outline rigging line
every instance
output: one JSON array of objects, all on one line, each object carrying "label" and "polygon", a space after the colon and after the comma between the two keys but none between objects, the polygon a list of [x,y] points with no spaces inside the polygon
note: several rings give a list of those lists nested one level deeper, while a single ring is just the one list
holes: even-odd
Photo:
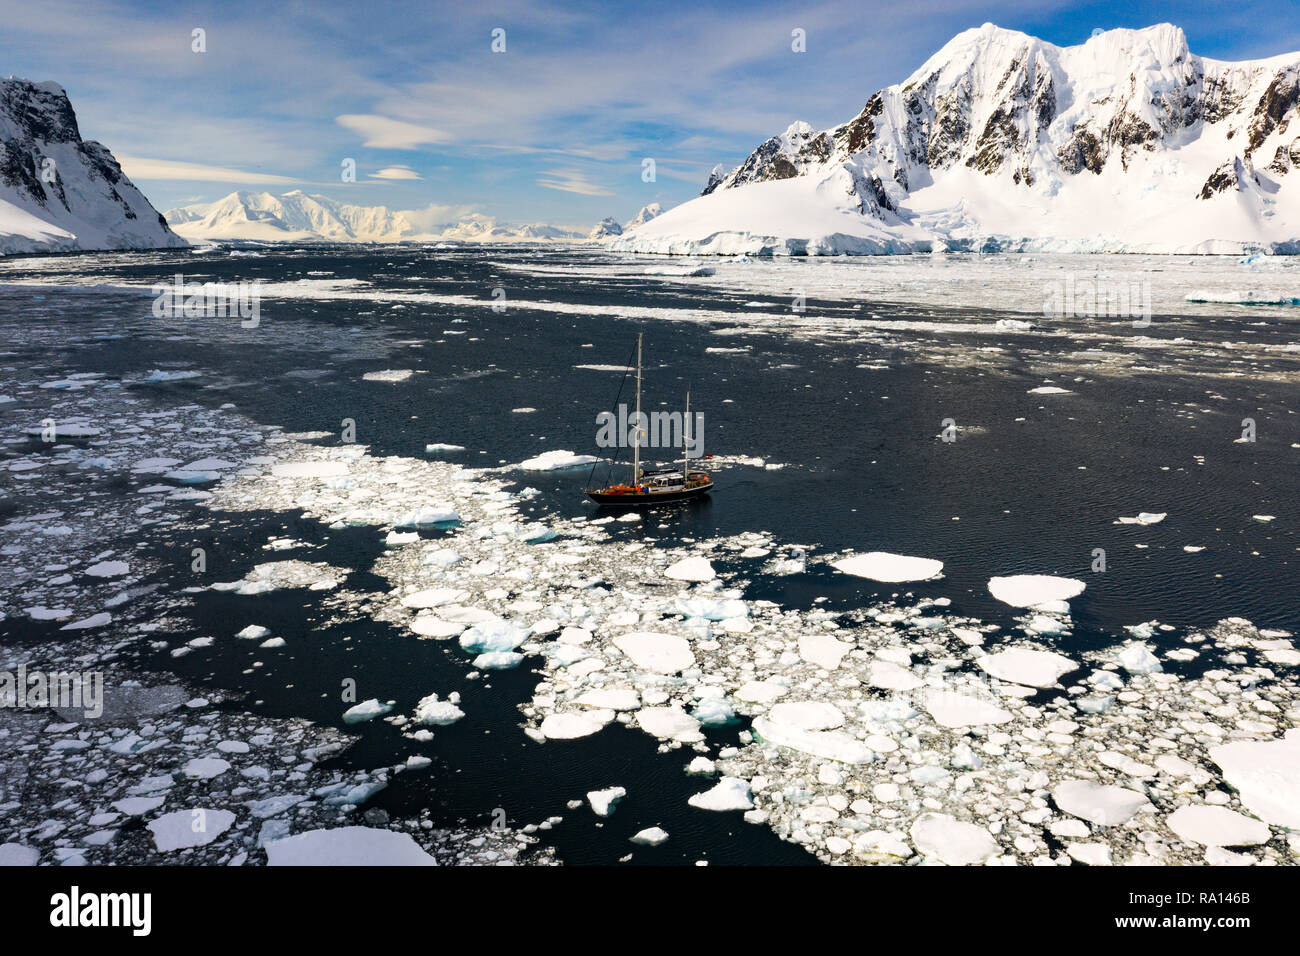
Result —
[{"label": "rigging line", "polygon": [[[628,375],[630,374],[632,355],[636,354],[634,345],[629,355],[628,361],[625,364],[625,370],[614,403],[616,409],[626,384]],[[597,467],[601,464],[601,460],[598,459],[592,466],[587,479],[587,486],[592,488],[591,481]],[[609,470],[609,480],[612,480],[612,462],[607,461],[606,463]]]}]

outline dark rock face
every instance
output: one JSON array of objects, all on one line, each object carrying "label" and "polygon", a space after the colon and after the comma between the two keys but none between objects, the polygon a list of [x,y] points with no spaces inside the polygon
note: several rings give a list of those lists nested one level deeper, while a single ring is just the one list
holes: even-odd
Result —
[{"label": "dark rock face", "polygon": [[1253,172],[1239,159],[1234,159],[1216,169],[1207,180],[1199,194],[1200,199],[1210,199],[1222,192],[1229,190],[1241,190],[1243,181],[1248,177],[1253,178]]},{"label": "dark rock face", "polygon": [[716,190],[724,180],[724,175],[720,170],[720,166],[711,172],[705,187],[700,194],[701,196],[708,195]]},{"label": "dark rock face", "polygon": [[970,136],[971,95],[969,77],[960,86],[941,97],[936,104],[936,118],[926,142],[925,159],[927,165],[934,169],[948,168],[955,162],[961,151],[962,146]]},{"label": "dark rock face", "polygon": [[1076,174],[1085,169],[1095,174],[1100,174],[1104,166],[1105,156],[1103,145],[1098,136],[1085,126],[1075,127],[1074,135],[1058,152],[1058,159],[1064,171],[1070,174]]},{"label": "dark rock face", "polygon": [[1267,168],[1273,172],[1284,174],[1300,165],[1300,137],[1298,137],[1288,145],[1278,146],[1273,161]]},{"label": "dark rock face", "polygon": [[1253,112],[1248,132],[1248,142],[1247,155],[1258,149],[1267,137],[1277,130],[1286,131],[1290,119],[1294,117],[1297,102],[1300,98],[1300,73],[1294,70],[1279,72],[1260,99]]},{"label": "dark rock face", "polygon": [[[99,142],[81,140],[76,115],[66,93],[54,83],[35,84],[22,79],[0,80],[0,195],[51,227],[74,237],[58,243],[59,248],[139,247],[182,246],[186,243],[170,231],[164,219],[126,177],[112,153]],[[80,233],[80,224],[89,225],[95,236],[86,247]],[[22,237],[0,237],[2,245],[21,249]],[[104,235],[121,237],[116,241],[103,239]]]}]

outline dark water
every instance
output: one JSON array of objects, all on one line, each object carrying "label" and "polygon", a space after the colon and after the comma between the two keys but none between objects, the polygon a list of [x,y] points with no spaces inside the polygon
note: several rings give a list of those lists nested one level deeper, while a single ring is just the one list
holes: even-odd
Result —
[{"label": "dark water", "polygon": [[[93,265],[94,282],[153,283],[182,270],[190,281],[295,281],[318,271],[383,290],[489,299],[503,285],[513,303],[504,311],[439,302],[283,299],[263,301],[260,328],[241,331],[232,320],[154,320],[142,295],[0,290],[0,309],[22,310],[44,325],[39,341],[5,343],[17,362],[36,359],[61,373],[191,367],[205,371],[202,387],[180,382],[152,392],[159,400],[235,405],[242,416],[291,431],[338,431],[347,418],[372,454],[423,457],[427,442],[463,444],[467,466],[493,467],[559,448],[594,454],[595,414],[612,404],[621,376],[574,365],[622,365],[637,331],[646,332],[648,408],[672,408],[689,385],[694,408],[704,411],[707,454],[759,456],[786,468],[722,468],[713,498],[638,526],[609,525],[612,535],[665,541],[759,530],[822,555],[843,549],[892,551],[944,560],[943,580],[903,587],[920,597],[949,597],[954,611],[1014,628],[1015,611],[989,597],[985,584],[994,574],[1045,573],[1082,578],[1088,590],[1073,603],[1074,634],[1054,640],[1066,652],[1115,643],[1125,626],[1157,618],[1185,632],[1236,614],[1262,626],[1296,630],[1299,452],[1300,356],[1218,351],[1221,339],[1267,345],[1295,339],[1285,320],[1165,317],[1148,334],[1205,343],[1143,353],[1141,366],[1099,364],[1071,334],[995,337],[950,331],[746,332],[747,303],[765,297],[644,278],[582,278],[514,273],[502,264],[572,265],[573,252],[309,249],[247,257],[119,256]],[[464,656],[443,642],[416,641],[363,615],[340,622],[307,591],[250,600],[211,592],[198,596],[187,626],[198,636],[264,623],[289,643],[277,651],[218,644],[190,657],[145,656],[140,665],[244,693],[240,708],[339,724],[338,679],[355,675],[362,695],[396,700],[399,713],[433,690],[460,689],[466,717],[421,746],[379,722],[352,729],[359,741],[340,761],[370,768],[424,752],[436,761],[426,773],[401,775],[371,803],[396,812],[428,805],[450,820],[489,822],[497,807],[519,823],[565,816],[545,837],[566,862],[610,862],[629,852],[628,835],[659,824],[673,836],[662,848],[635,848],[634,862],[789,863],[811,859],[762,828],[686,806],[703,781],[682,774],[687,752],[658,756],[651,737],[614,725],[592,738],[536,744],[519,731],[516,705],[529,697],[537,676],[525,668],[466,683]],[[381,587],[368,570],[382,546],[377,530],[330,531],[288,514],[214,515],[208,529],[154,529],[145,535],[151,549],[185,548],[204,535],[219,541],[214,578],[231,581],[266,558],[260,547],[273,532],[326,546],[301,557],[351,569],[350,589]],[[806,574],[775,578],[737,558],[752,598],[851,610],[900,591],[812,565]],[[520,301],[622,308],[705,309],[736,314],[730,335],[710,324],[535,310]],[[543,491],[530,507],[542,513],[591,513],[581,494],[587,472],[506,475]],[[992,322],[999,316],[938,302],[925,306],[872,306],[884,318]],[[563,803],[615,783],[630,793],[606,822]],[[363,382],[363,373],[390,368],[421,372],[402,383]],[[945,417],[979,427],[951,444],[937,439]],[[811,301],[809,314],[852,318],[851,303]],[[1148,527],[1113,524],[1140,511],[1169,512],[1166,522]],[[1071,396],[1030,395],[1048,369]],[[1244,416],[1257,421],[1257,441],[1237,444]],[[1107,553],[1105,573],[1090,570],[1098,547]],[[735,739],[733,731],[710,731],[711,743]],[[789,305],[783,291],[773,290],[773,311]],[[1121,341],[1092,347],[1124,354]],[[244,674],[254,656],[267,666]],[[126,337],[87,336],[91,328]]]}]

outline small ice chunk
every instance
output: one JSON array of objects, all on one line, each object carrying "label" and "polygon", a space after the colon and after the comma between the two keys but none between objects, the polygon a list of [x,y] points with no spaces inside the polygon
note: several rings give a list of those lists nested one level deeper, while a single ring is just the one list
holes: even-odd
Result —
[{"label": "small ice chunk", "polygon": [[1013,719],[1013,714],[993,704],[975,697],[951,691],[937,691],[929,694],[925,701],[925,708],[940,726],[954,728],[1004,723]]},{"label": "small ice chunk", "polygon": [[460,635],[459,642],[462,648],[470,653],[479,654],[490,652],[512,651],[527,640],[529,630],[497,617],[474,625]]},{"label": "small ice chunk", "polygon": [[1052,792],[1053,800],[1062,811],[1099,826],[1114,826],[1124,823],[1141,809],[1150,805],[1146,796],[1135,791],[1115,786],[1104,785],[1088,780],[1069,780],[1058,785]]},{"label": "small ice chunk", "polygon": [[472,662],[474,667],[481,670],[506,670],[515,668],[521,664],[524,658],[522,654],[511,651],[493,651],[477,655]]},{"label": "small ice chunk", "polygon": [[630,842],[640,845],[657,846],[667,841],[669,837],[668,833],[657,825],[640,831],[630,838]]},{"label": "small ice chunk", "polygon": [[924,685],[924,681],[912,674],[910,670],[892,662],[879,660],[871,662],[868,668],[867,684],[872,687],[888,690],[905,691],[913,690]]},{"label": "small ice chunk", "polygon": [[596,815],[602,817],[610,816],[616,805],[628,793],[624,787],[615,786],[600,790],[587,792],[586,797]]},{"label": "small ice chunk", "polygon": [[853,647],[852,643],[841,642],[829,634],[815,634],[800,636],[798,645],[800,656],[805,660],[827,670],[834,670],[838,668],[843,658]]},{"label": "small ice chunk", "polygon": [[670,705],[658,707],[645,707],[637,711],[635,717],[637,724],[648,733],[660,739],[674,740],[686,743],[694,743],[704,739],[700,729],[700,721],[675,706]]},{"label": "small ice chunk", "polygon": [[1105,843],[1070,843],[1066,845],[1067,855],[1077,862],[1092,866],[1112,866],[1111,848]]},{"label": "small ice chunk", "polygon": [[112,622],[112,615],[108,612],[100,612],[89,617],[67,624],[60,628],[61,631],[90,629],[105,626]]},{"label": "small ice chunk", "polygon": [[912,825],[909,832],[918,851],[927,858],[933,858],[947,865],[963,866],[983,863],[998,853],[998,846],[988,831],[974,824],[960,821],[949,815],[938,813],[923,813]]},{"label": "small ice chunk", "polygon": [[[0,844],[0,867],[37,866],[41,855],[39,849],[21,844],[12,842]],[[646,833],[651,831],[642,831]]]},{"label": "small ice chunk", "polygon": [[1142,512],[1134,517],[1119,517],[1116,523],[1121,524],[1153,525],[1161,522],[1167,518],[1168,513],[1158,513]]},{"label": "small ice chunk", "polygon": [[843,713],[832,704],[818,701],[796,701],[776,704],[770,711],[768,715],[771,720],[792,725],[800,729],[812,731],[833,729],[843,726],[845,719]]},{"label": "small ice chunk", "polygon": [[775,721],[765,717],[756,717],[753,722],[753,730],[760,738],[771,743],[807,754],[854,765],[868,763],[875,756],[869,747],[848,734],[838,730],[820,731],[804,730],[794,725]]},{"label": "small ice chunk", "polygon": [[386,369],[364,373],[362,377],[364,381],[374,381],[396,383],[405,381],[413,375],[414,371],[410,369]]},{"label": "small ice chunk", "polygon": [[626,655],[635,665],[643,670],[661,674],[673,674],[694,665],[695,659],[688,642],[682,637],[658,632],[633,632],[615,637],[613,644]]},{"label": "small ice chunk", "polygon": [[231,766],[229,762],[221,758],[213,757],[200,757],[189,760],[182,768],[183,775],[191,779],[210,779],[227,771]]},{"label": "small ice chunk", "polygon": [[599,731],[614,718],[615,712],[611,710],[592,710],[583,712],[555,713],[547,715],[540,724],[540,731],[546,739],[570,739],[588,736]]},{"label": "small ice chunk", "polygon": [[712,789],[692,796],[688,799],[689,806],[712,811],[747,810],[753,809],[749,782],[743,779],[724,775]]},{"label": "small ice chunk", "polygon": [[575,698],[574,702],[582,706],[620,711],[630,711],[638,709],[641,705],[640,697],[635,689],[628,687],[600,688],[590,690]]},{"label": "small ice chunk", "polygon": [[166,852],[207,845],[216,839],[235,822],[235,813],[222,809],[196,808],[179,810],[162,815],[146,824],[151,832],[158,852]]},{"label": "small ice chunk", "polygon": [[464,712],[452,701],[440,701],[438,693],[433,693],[421,699],[416,706],[414,720],[418,723],[426,725],[445,726],[457,722],[465,716]]},{"label": "small ice chunk", "polygon": [[667,568],[664,572],[665,577],[688,582],[706,582],[715,579],[716,573],[708,559],[701,556],[693,556],[679,560]]},{"label": "small ice chunk", "polygon": [[1158,659],[1144,643],[1132,643],[1125,646],[1114,654],[1120,664],[1128,673],[1136,675],[1160,672],[1162,667]]},{"label": "small ice chunk", "polygon": [[365,722],[388,713],[392,710],[392,704],[382,703],[377,698],[372,698],[357,704],[345,711],[343,718],[344,722],[350,724]]},{"label": "small ice chunk", "polygon": [[750,681],[740,687],[735,694],[737,699],[750,703],[771,703],[788,692],[788,687],[773,681],[765,680],[761,681]]},{"label": "small ice chunk", "polygon": [[467,628],[465,623],[446,621],[434,615],[422,615],[413,619],[410,624],[411,631],[417,635],[439,639],[444,639],[454,637],[462,633]]}]

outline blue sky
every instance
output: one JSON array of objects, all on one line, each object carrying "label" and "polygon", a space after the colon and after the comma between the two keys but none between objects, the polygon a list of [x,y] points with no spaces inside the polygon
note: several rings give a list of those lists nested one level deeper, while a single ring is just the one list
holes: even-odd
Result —
[{"label": "blue sky", "polygon": [[[158,209],[219,198],[234,189],[305,190],[348,202],[421,210],[430,225],[474,210],[512,222],[539,221],[585,227],[609,214],[623,222],[649,201],[674,205],[696,195],[714,164],[733,165],[764,139],[799,119],[821,128],[850,119],[874,91],[906,77],[954,34],[989,21],[1064,45],[1085,41],[1094,30],[1172,22],[1184,28],[1194,53],[1224,59],[1261,57],[1300,49],[1300,21],[1293,0],[1262,3],[1096,2],[939,0],[834,2],[462,2],[98,2],[94,0],[0,0],[0,73],[58,81],[68,90],[85,136],[105,142]],[[791,51],[791,31],[806,31],[806,53]],[[356,160],[356,183],[341,181],[341,162]],[[492,52],[493,29],[505,30],[505,53]],[[206,53],[192,52],[194,29],[205,31]],[[646,156],[657,163],[654,183],[641,179]]]}]

